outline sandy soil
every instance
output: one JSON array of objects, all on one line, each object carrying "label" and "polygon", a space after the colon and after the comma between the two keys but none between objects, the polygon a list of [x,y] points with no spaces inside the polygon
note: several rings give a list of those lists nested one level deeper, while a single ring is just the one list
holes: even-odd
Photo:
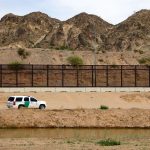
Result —
[{"label": "sandy soil", "polygon": [[[0,93],[0,127],[11,127],[9,128],[16,127],[22,127],[20,128],[27,127],[142,127],[142,128],[146,127],[150,127],[150,93],[90,93],[56,93],[45,92],[41,93]],[[39,99],[45,100],[47,103],[47,109],[43,111],[36,109],[24,109],[20,110],[14,109],[8,109],[6,106],[7,98],[12,95],[31,95]],[[109,110],[101,110],[99,109],[101,105],[105,105],[109,107]]]},{"label": "sandy soil", "polygon": [[[127,127],[136,128],[134,127],[150,128],[150,93],[51,93],[45,92],[47,93],[0,93],[0,128],[7,128],[42,127],[109,127],[107,128],[119,127],[123,128]],[[142,138],[136,137],[133,139],[128,138],[124,139],[120,139],[122,145],[118,146],[103,147],[95,143],[101,139],[76,139],[68,138],[70,139],[62,138],[15,138],[9,137],[7,138],[0,138],[0,150],[38,150],[47,150],[51,149],[58,150],[88,150],[149,150],[150,144],[150,138]],[[7,109],[6,106],[7,98],[12,95],[30,95],[36,97],[36,98],[45,100],[47,102],[48,106],[46,110],[30,109],[24,109],[20,110],[14,109]],[[101,105],[105,105],[109,106],[110,110],[102,110],[98,109]]]},{"label": "sandy soil", "polygon": [[[93,64],[94,55],[92,51],[73,51],[63,50],[43,49],[36,48],[32,49],[27,49],[31,54],[30,56],[25,59],[22,60],[18,55],[17,53],[17,49],[0,48],[0,54],[1,52],[0,59],[0,64],[8,64],[14,61],[18,61],[23,63],[24,64],[50,64],[57,65],[68,64],[67,59],[70,56],[76,55],[81,57],[83,60],[85,65],[89,65]],[[112,65],[116,64],[121,65],[134,65],[139,64],[138,59],[143,57],[147,57],[150,53],[149,51],[144,51],[144,54],[137,53],[131,52],[133,51],[114,52],[106,52],[104,53],[99,51],[98,53],[97,51],[97,58],[96,56],[97,61],[97,65],[112,64]]]},{"label": "sandy soil", "polygon": [[150,144],[150,139],[143,139],[131,140],[127,139],[122,142],[120,146],[101,146],[95,143],[99,140],[85,140],[67,139],[59,139],[41,138],[24,138],[20,139],[14,138],[7,138],[5,139],[0,139],[0,149],[3,150],[38,150],[36,149],[41,150],[149,150]]},{"label": "sandy soil", "polygon": [[102,105],[105,105],[109,107],[110,108],[119,108],[128,109],[133,108],[150,109],[150,93],[138,93],[140,92],[134,93],[124,93],[126,92],[120,93],[113,93],[109,92],[105,93],[79,93],[81,92],[73,93],[62,92],[60,93],[40,92],[36,93],[32,92],[33,93],[0,93],[0,109],[6,109],[6,103],[9,96],[16,95],[27,95],[34,96],[35,98],[43,100],[47,102],[47,109],[77,109],[84,108],[89,109],[98,108]]},{"label": "sandy soil", "polygon": [[98,109],[88,109],[56,110],[45,110],[31,109],[27,109],[17,110],[11,109],[9,110],[0,110],[0,127],[3,128],[40,128],[38,127],[47,128],[58,127],[58,128],[62,127],[73,128],[83,127],[84,128],[92,128],[90,127],[99,128],[128,128],[126,127],[133,128],[150,128],[150,110],[142,109],[127,109],[129,110],[121,109],[100,110]]}]

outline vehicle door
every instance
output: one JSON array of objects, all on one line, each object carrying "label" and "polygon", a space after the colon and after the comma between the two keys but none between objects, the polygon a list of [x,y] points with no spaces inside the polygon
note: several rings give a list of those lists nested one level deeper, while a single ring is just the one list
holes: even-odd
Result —
[{"label": "vehicle door", "polygon": [[23,104],[23,101],[22,103],[23,98],[21,97],[16,97],[15,101],[15,105],[18,106],[21,104]]},{"label": "vehicle door", "polygon": [[31,108],[37,108],[38,107],[37,100],[35,98],[31,97],[30,98],[30,104]]},{"label": "vehicle door", "polygon": [[30,101],[29,97],[25,97],[24,99],[24,103],[25,107],[29,108],[30,106]]}]

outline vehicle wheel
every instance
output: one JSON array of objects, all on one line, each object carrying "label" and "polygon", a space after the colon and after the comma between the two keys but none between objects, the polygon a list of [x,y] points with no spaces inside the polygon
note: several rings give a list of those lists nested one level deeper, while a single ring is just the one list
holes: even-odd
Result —
[{"label": "vehicle wheel", "polygon": [[21,109],[25,107],[23,105],[19,105],[18,108],[19,109]]},{"label": "vehicle wheel", "polygon": [[40,105],[39,108],[40,109],[42,110],[45,109],[45,105]]}]

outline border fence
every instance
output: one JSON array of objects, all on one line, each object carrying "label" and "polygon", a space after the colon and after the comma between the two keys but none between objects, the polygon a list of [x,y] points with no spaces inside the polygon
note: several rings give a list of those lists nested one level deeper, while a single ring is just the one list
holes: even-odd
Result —
[{"label": "border fence", "polygon": [[138,65],[95,65],[97,66],[91,65],[74,66],[68,65],[32,65],[28,64],[30,65],[0,65],[0,87],[150,87],[150,66]]}]

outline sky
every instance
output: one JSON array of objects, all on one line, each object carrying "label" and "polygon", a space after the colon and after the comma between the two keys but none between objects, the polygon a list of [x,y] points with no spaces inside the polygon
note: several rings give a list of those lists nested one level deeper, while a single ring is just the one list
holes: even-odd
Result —
[{"label": "sky", "polygon": [[0,0],[0,18],[9,13],[12,13],[18,15],[23,15],[36,11],[40,11],[47,14],[51,17],[56,18],[62,20],[66,20],[82,12],[86,12],[90,14],[94,14],[100,17],[110,23],[115,24],[122,22],[124,20],[136,12],[142,9],[150,9],[150,0]]}]

